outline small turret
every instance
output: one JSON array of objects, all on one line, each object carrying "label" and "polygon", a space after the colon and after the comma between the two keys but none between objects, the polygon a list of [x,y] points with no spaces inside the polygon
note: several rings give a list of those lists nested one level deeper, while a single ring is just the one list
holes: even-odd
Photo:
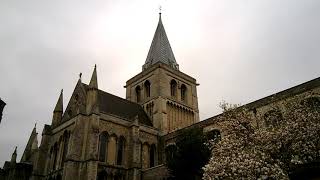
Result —
[{"label": "small turret", "polygon": [[12,153],[11,162],[12,163],[16,163],[17,153],[17,147],[16,145],[14,152]]},{"label": "small turret", "polygon": [[61,121],[62,120],[63,108],[63,89],[62,89],[58,100],[54,110],[53,113],[52,125],[54,126],[58,125]]},{"label": "small turret", "polygon": [[96,65],[95,65],[94,69],[89,85],[89,87],[87,95],[87,99],[86,108],[87,114],[96,113],[96,115],[99,111],[98,106],[98,87],[97,74]]}]

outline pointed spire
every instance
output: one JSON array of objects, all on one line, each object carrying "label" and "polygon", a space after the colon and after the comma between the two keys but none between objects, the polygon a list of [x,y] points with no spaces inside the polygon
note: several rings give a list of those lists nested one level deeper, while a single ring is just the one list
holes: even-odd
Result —
[{"label": "pointed spire", "polygon": [[38,147],[38,139],[37,138],[38,134],[36,128],[36,122],[35,125],[31,134],[30,139],[32,143],[31,146],[29,144],[29,148],[31,148],[31,150],[37,149]]},{"label": "pointed spire", "polygon": [[32,132],[31,136],[33,134],[36,134],[36,127],[37,123],[36,122],[32,131]]},{"label": "pointed spire", "polygon": [[97,68],[95,64],[94,69],[89,85],[89,89],[87,93],[86,110],[87,114],[96,113],[96,114],[99,113],[98,100],[98,89],[97,72]]},{"label": "pointed spire", "polygon": [[22,162],[28,161],[28,157],[29,157],[31,153],[32,152],[30,151],[35,149],[35,144],[37,148],[38,141],[37,140],[37,136],[38,134],[36,130],[36,123],[35,125],[28,140],[28,141],[23,154],[21,159],[21,163]]},{"label": "pointed spire", "polygon": [[98,89],[97,75],[96,66],[95,64],[94,69],[89,85],[90,88]]},{"label": "pointed spire", "polygon": [[17,153],[17,147],[16,145],[14,152],[12,153],[11,162],[12,163],[16,163]]},{"label": "pointed spire", "polygon": [[172,68],[178,70],[179,70],[179,66],[176,61],[171,47],[164,28],[161,17],[161,11],[159,14],[159,20],[158,25],[153,38],[145,63],[143,66],[143,70],[146,69],[156,63],[161,62],[168,65]]},{"label": "pointed spire", "polygon": [[62,119],[63,109],[63,88],[60,93],[59,98],[55,107],[54,112],[53,110],[52,125],[54,126],[58,125]]},{"label": "pointed spire", "polygon": [[63,88],[60,93],[60,95],[54,110],[54,112],[63,112]]},{"label": "pointed spire", "polygon": [[82,73],[80,71],[79,75],[79,79],[81,82],[82,77]]},{"label": "pointed spire", "polygon": [[38,148],[38,143],[37,132],[36,134],[33,141],[31,148],[33,150],[39,149]]}]

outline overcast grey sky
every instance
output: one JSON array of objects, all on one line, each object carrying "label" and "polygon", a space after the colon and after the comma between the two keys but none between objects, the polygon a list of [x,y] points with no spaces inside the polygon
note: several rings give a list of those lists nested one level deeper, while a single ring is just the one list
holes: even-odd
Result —
[{"label": "overcast grey sky", "polygon": [[158,21],[158,6],[162,5],[163,12],[162,19],[170,42],[181,71],[195,77],[200,85],[198,89],[200,116],[202,120],[220,112],[218,105],[222,100],[232,103],[245,104],[320,76],[320,0],[169,0],[145,1],[131,0],[58,0],[54,1],[44,0],[0,0],[0,78],[1,82],[0,97],[7,103],[0,128],[0,167],[5,160],[9,160],[14,147],[18,145],[19,160],[35,122],[37,122],[38,131],[40,136],[44,124],[51,124],[52,112],[61,89],[64,89],[64,105],[66,106],[78,78],[78,73],[83,72],[83,82],[88,83],[95,63],[98,67],[99,88],[121,97],[125,97],[124,82],[141,71]]}]

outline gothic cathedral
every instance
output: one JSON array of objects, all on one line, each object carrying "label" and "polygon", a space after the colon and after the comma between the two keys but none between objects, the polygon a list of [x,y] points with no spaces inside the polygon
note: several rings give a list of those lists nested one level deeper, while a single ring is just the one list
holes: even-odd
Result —
[{"label": "gothic cathedral", "polygon": [[[64,111],[63,92],[62,90],[54,110],[51,125],[45,125],[43,130],[40,145],[38,142],[36,126],[33,130],[24,151],[20,163],[16,162],[17,154],[15,150],[10,161],[5,162],[4,168],[0,170],[0,178],[9,180],[19,178],[23,179],[42,180],[144,180],[161,180],[169,178],[170,174],[165,166],[166,147],[174,144],[180,130],[185,128],[200,127],[207,132],[221,133],[214,123],[215,117],[200,121],[199,115],[197,89],[198,85],[196,79],[180,71],[162,22],[160,14],[158,23],[145,63],[142,67],[142,72],[133,77],[126,82],[126,100],[99,89],[97,67],[95,66],[89,84],[85,84],[79,78],[72,95]],[[320,99],[320,77],[308,82],[245,105],[255,115],[263,115],[269,111],[268,106],[272,104],[281,106],[281,101],[296,95],[302,98],[307,97]],[[267,122],[252,122],[257,126],[263,125]]]}]

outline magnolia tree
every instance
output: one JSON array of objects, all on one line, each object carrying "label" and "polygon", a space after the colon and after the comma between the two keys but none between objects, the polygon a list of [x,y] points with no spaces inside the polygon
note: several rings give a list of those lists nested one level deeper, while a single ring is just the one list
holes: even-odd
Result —
[{"label": "magnolia tree", "polygon": [[319,162],[320,158],[320,126],[319,101],[315,101],[299,103],[297,101],[285,102],[283,104],[285,111],[284,113],[270,113],[272,122],[261,127],[253,126],[254,122],[264,122],[267,117],[263,120],[258,118],[244,108],[236,105],[230,105],[226,103],[221,104],[224,113],[217,118],[217,125],[220,129],[222,133],[221,141],[217,142],[211,142],[212,154],[208,164],[204,168],[204,179],[289,179],[289,175],[297,165]]}]

